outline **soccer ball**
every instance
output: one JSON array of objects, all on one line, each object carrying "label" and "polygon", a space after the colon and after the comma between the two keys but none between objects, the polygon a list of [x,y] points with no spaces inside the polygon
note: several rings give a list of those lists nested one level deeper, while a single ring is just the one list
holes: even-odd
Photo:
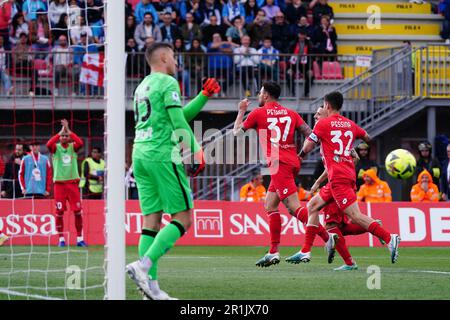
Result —
[{"label": "soccer ball", "polygon": [[407,179],[411,177],[414,173],[416,168],[416,160],[412,154],[408,150],[402,149],[396,149],[389,153],[386,158],[385,163],[386,170],[390,176],[400,179]]}]

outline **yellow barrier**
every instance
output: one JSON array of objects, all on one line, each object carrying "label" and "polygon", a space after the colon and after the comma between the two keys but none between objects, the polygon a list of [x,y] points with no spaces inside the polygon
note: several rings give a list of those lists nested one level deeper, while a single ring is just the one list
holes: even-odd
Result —
[{"label": "yellow barrier", "polygon": [[427,52],[427,48],[419,50],[415,56],[415,94],[432,98],[450,98],[450,62],[446,60],[450,57],[449,52],[449,47],[432,47]]},{"label": "yellow barrier", "polygon": [[392,46],[386,45],[387,46],[380,45],[382,46],[361,45],[339,45],[338,48],[338,54],[343,55],[372,55],[373,50],[374,50],[382,49],[387,48]]},{"label": "yellow barrier", "polygon": [[336,31],[338,35],[353,35],[351,34],[360,35],[401,35],[406,36],[429,35],[439,35],[441,26],[438,24],[391,24],[381,23],[378,29],[369,29],[365,23],[357,24],[342,24],[336,23],[335,25]]},{"label": "yellow barrier", "polygon": [[401,2],[387,3],[370,2],[348,3],[343,3],[329,2],[330,6],[332,7],[335,14],[373,14],[375,5],[376,10],[380,10],[381,14],[431,14],[431,5],[428,3],[420,4],[414,4]]},{"label": "yellow barrier", "polygon": [[364,72],[369,68],[365,67],[362,67],[347,65],[348,66],[344,66],[343,70],[345,79],[351,79],[358,76]]}]

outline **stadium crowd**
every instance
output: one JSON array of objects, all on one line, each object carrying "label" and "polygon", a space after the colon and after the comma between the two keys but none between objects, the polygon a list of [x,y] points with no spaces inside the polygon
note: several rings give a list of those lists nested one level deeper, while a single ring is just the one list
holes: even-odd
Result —
[{"label": "stadium crowd", "polygon": [[[224,91],[233,83],[233,77],[228,74],[232,65],[238,70],[247,95],[251,95],[248,83],[253,77],[283,77],[290,83],[291,91],[295,94],[294,80],[304,78],[308,84],[304,86],[304,95],[309,96],[309,86],[312,81],[312,62],[308,55],[329,55],[334,60],[337,53],[337,34],[332,24],[334,13],[327,0],[302,1],[298,0],[203,0],[185,1],[163,0],[126,0],[125,42],[127,54],[127,76],[140,77],[150,72],[142,54],[149,45],[159,41],[172,43],[180,56],[178,77],[188,97],[192,82],[198,88],[205,73],[212,70],[227,79],[222,84]],[[28,76],[31,80],[30,94],[36,94],[35,85],[41,70],[32,60],[45,60],[48,65],[53,65],[56,79],[56,96],[61,78],[69,75],[78,80],[84,53],[102,51],[104,40],[104,0],[9,0],[0,8],[0,34],[3,40],[0,44],[0,72],[3,91],[12,94],[11,74]],[[279,53],[292,55],[280,59]],[[76,87],[75,93],[87,92]],[[35,56],[30,55],[30,51],[37,52]],[[14,54],[5,54],[10,49]],[[214,55],[205,57],[206,52]],[[189,76],[196,80],[190,82]],[[73,57],[67,53],[73,52]],[[45,54],[52,51],[52,55]]]}]

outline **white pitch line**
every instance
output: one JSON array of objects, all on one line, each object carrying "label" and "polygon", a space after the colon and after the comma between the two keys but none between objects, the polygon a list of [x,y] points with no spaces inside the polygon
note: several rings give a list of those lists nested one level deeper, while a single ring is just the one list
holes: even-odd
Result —
[{"label": "white pitch line", "polygon": [[0,293],[4,293],[5,294],[14,296],[27,297],[44,300],[63,300],[59,298],[58,298],[42,296],[41,295],[27,294],[15,291],[0,288]]},{"label": "white pitch line", "polygon": [[412,270],[408,272],[415,273],[424,273],[439,274],[450,275],[450,272],[441,271],[425,270]]}]

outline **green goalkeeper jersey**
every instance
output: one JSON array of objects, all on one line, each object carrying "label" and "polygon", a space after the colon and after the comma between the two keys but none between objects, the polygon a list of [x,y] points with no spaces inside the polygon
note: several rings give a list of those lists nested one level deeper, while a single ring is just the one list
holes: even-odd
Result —
[{"label": "green goalkeeper jersey", "polygon": [[181,107],[181,98],[179,86],[175,78],[162,73],[154,72],[149,75],[140,83],[135,92],[134,99],[135,133],[134,147],[136,154],[147,155],[148,160],[157,162],[164,161],[169,161],[176,162],[181,160],[179,144],[173,133],[174,129],[167,110],[168,107]]}]

